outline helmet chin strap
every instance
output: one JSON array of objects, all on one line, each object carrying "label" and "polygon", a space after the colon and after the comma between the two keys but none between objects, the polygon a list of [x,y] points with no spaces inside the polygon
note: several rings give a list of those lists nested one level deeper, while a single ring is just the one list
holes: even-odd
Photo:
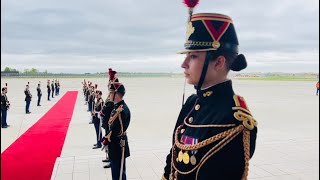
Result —
[{"label": "helmet chin strap", "polygon": [[201,88],[205,79],[207,73],[208,67],[210,60],[215,59],[213,58],[218,56],[218,53],[214,53],[210,51],[208,51],[206,55],[205,61],[203,67],[201,75],[199,81],[197,85],[195,85],[195,89],[198,91],[202,89]]}]

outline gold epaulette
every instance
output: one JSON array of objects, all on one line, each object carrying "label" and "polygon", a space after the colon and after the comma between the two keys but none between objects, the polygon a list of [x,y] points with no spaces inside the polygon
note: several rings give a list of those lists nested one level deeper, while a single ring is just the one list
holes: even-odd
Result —
[{"label": "gold epaulette", "polygon": [[112,123],[113,125],[113,123],[117,118],[122,111],[123,109],[123,105],[121,105],[116,109],[116,113],[112,116],[110,117],[108,123],[110,127]]},{"label": "gold epaulette", "polygon": [[257,121],[255,120],[251,114],[251,113],[243,97],[236,95],[234,95],[233,98],[235,102],[235,107],[232,108],[234,111],[235,109],[234,116],[237,120],[242,122],[243,126],[249,130],[255,129],[253,128],[257,126]]}]

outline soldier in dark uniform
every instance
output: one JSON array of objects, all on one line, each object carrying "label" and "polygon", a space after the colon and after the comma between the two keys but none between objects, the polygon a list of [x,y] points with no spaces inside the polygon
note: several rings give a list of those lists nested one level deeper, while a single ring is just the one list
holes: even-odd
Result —
[{"label": "soldier in dark uniform", "polygon": [[[89,99],[88,102],[89,109],[91,116],[94,110],[95,98],[95,93],[94,86],[91,86],[90,94],[88,98]],[[92,121],[92,117],[91,120],[89,123],[90,124],[94,123]]]},{"label": "soldier in dark uniform", "polygon": [[[108,134],[104,138],[103,144],[108,145],[109,149],[108,153],[110,161],[112,175],[112,179],[115,180],[121,179],[126,180],[126,158],[130,156],[130,152],[129,147],[128,140],[126,132],[129,125],[131,116],[130,111],[123,98],[125,94],[125,89],[122,83],[112,83],[110,86],[110,90],[111,90],[109,98],[114,101],[113,109],[110,116],[108,123]],[[112,102],[110,101],[110,102],[112,106]]]},{"label": "soldier in dark uniform", "polygon": [[57,95],[61,94],[60,93],[60,83],[58,79],[57,84],[57,93],[58,91]]},{"label": "soldier in dark uniform", "polygon": [[89,87],[88,96],[88,108],[91,114],[92,108],[92,103],[93,105],[92,98],[93,86],[90,85]]},{"label": "soldier in dark uniform", "polygon": [[52,79],[51,88],[52,94],[52,98],[54,98],[54,90],[55,92],[54,85],[54,81]]},{"label": "soldier in dark uniform", "polygon": [[[85,85],[85,101],[86,101],[85,105],[87,105],[88,104],[89,96],[90,93],[89,86],[88,87],[85,83],[86,87]],[[89,105],[88,107],[88,112],[89,110]]]},{"label": "soldier in dark uniform", "polygon": [[37,95],[38,97],[37,106],[42,106],[40,104],[42,93],[40,86],[40,84],[39,82],[37,89]]},{"label": "soldier in dark uniform", "polygon": [[2,128],[6,128],[10,126],[10,125],[7,124],[7,112],[10,106],[10,104],[6,94],[7,94],[7,88],[5,87],[2,88],[1,99],[1,126]]},{"label": "soldier in dark uniform", "polygon": [[[110,93],[114,93],[114,91],[115,90],[111,89],[111,84],[117,82],[119,82],[118,78],[114,75],[116,75],[116,71],[113,71],[112,68],[109,68],[109,72],[108,73],[109,77],[108,88],[109,94],[106,100],[102,110],[100,114],[101,114],[102,120],[102,126],[105,130],[105,135],[107,135],[109,131],[109,127],[108,123],[110,116],[111,113],[114,107],[114,99],[110,99]],[[107,162],[108,164],[103,167],[105,168],[109,168],[111,167],[109,162],[110,162],[108,155],[108,145],[104,146],[106,154],[106,159],[102,160],[102,162]]]},{"label": "soldier in dark uniform", "polygon": [[233,90],[231,80],[226,79],[230,70],[237,71],[244,69],[247,65],[245,57],[238,52],[238,42],[234,26],[231,18],[225,15],[209,13],[192,15],[192,9],[196,5],[195,1],[190,1],[184,0],[190,9],[190,16],[187,29],[187,41],[185,45],[185,51],[186,57],[182,65],[187,82],[195,86],[196,94],[191,95],[183,106],[181,110],[173,132],[173,138],[172,147],[167,157],[162,180],[175,179],[180,180],[207,180],[211,179],[224,180],[247,180],[248,172],[249,161],[255,151],[255,147],[257,128],[257,123],[248,108],[243,97],[236,95]]},{"label": "soldier in dark uniform", "polygon": [[85,98],[85,94],[87,85],[85,80],[82,82],[81,82],[83,86],[83,94]]},{"label": "soldier in dark uniform", "polygon": [[102,92],[98,90],[97,89],[96,101],[95,105],[92,119],[95,129],[96,133],[97,143],[95,144],[94,145],[93,149],[97,149],[102,147],[101,140],[102,142],[102,135],[101,126],[100,113],[102,110],[103,105],[104,107],[104,102],[101,96],[102,96]]},{"label": "soldier in dark uniform", "polygon": [[88,87],[86,82],[85,79],[83,83],[82,81],[83,87],[83,93],[85,100],[85,105],[87,105],[88,97],[87,98],[87,93]]},{"label": "soldier in dark uniform", "polygon": [[54,84],[55,90],[55,96],[59,95],[58,94],[58,86],[57,81],[56,79]]},{"label": "soldier in dark uniform", "polygon": [[51,91],[50,84],[50,80],[48,80],[47,85],[48,101],[50,101],[50,95]]},{"label": "soldier in dark uniform", "polygon": [[25,96],[26,106],[25,110],[26,114],[30,114],[31,112],[29,110],[30,104],[32,97],[32,96],[29,90],[29,85],[26,85],[26,88],[24,92],[26,97]]}]

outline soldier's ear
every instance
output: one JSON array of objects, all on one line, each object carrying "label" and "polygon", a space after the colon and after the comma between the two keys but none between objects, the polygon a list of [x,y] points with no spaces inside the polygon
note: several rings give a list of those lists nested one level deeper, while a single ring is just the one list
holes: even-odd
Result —
[{"label": "soldier's ear", "polygon": [[215,60],[211,61],[210,60],[209,66],[211,66],[214,70],[218,71],[219,69],[219,71],[225,68],[226,62],[226,60],[224,56],[218,56]]}]

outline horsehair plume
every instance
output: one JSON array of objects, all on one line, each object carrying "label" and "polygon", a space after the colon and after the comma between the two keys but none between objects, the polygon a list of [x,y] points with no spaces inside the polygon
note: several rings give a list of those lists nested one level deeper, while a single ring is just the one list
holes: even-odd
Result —
[{"label": "horsehair plume", "polygon": [[95,84],[95,89],[97,89],[98,85],[99,84]]},{"label": "horsehair plume", "polygon": [[7,83],[5,83],[5,86],[7,86]]},{"label": "horsehair plume", "polygon": [[189,8],[189,12],[190,18],[192,15],[194,7],[198,5],[199,1],[200,0],[183,0],[183,3]]},{"label": "horsehair plume", "polygon": [[199,2],[199,0],[183,0],[183,3],[189,8],[194,8]]}]

